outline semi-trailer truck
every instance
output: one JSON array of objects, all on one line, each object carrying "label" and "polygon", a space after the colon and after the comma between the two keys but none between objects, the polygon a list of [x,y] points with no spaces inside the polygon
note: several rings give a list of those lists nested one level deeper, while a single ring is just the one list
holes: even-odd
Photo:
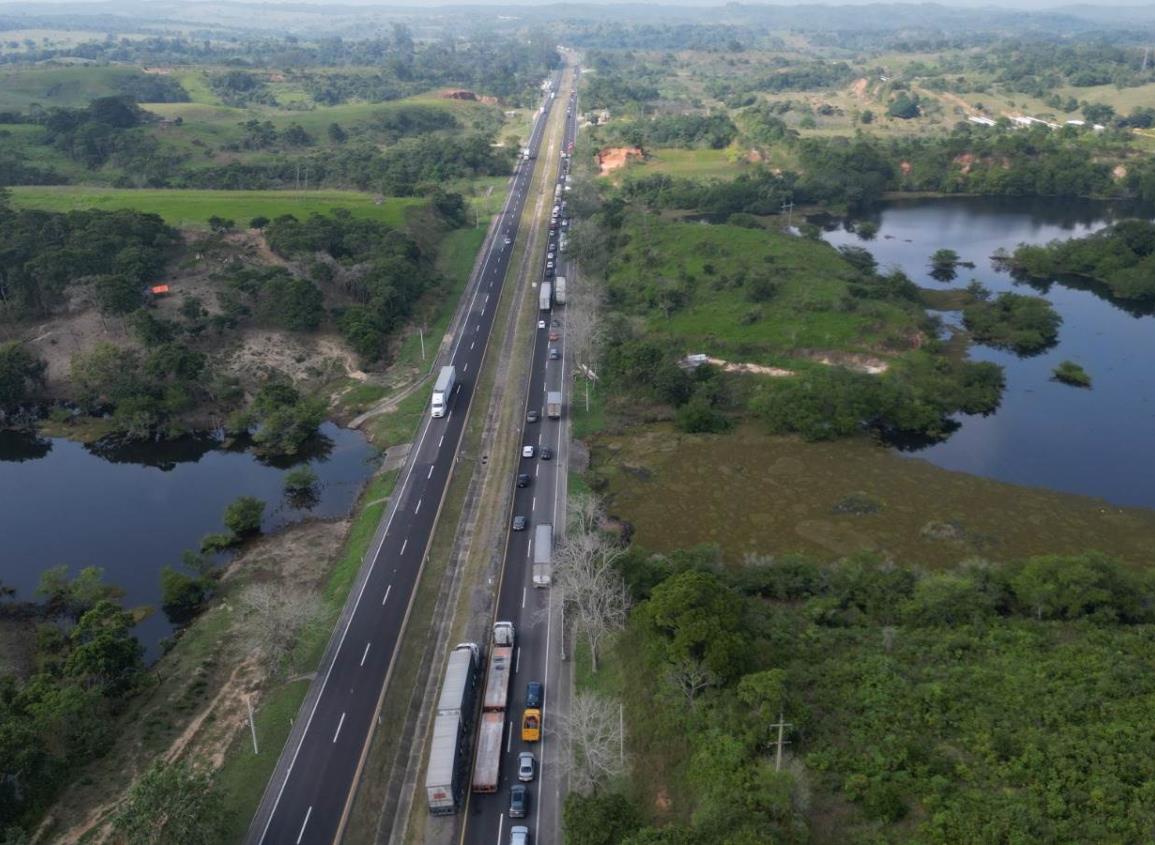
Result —
[{"label": "semi-trailer truck", "polygon": [[557,304],[562,305],[566,304],[566,277],[562,276],[556,276],[554,284],[554,298]]},{"label": "semi-trailer truck", "polygon": [[440,371],[433,390],[431,406],[431,413],[433,417],[438,418],[445,416],[452,391],[455,385],[455,368],[451,366],[443,366]]},{"label": "semi-trailer truck", "polygon": [[533,560],[532,577],[534,588],[544,588],[550,586],[552,578],[552,549],[553,543],[552,524],[538,524],[535,528],[533,548]]},{"label": "semi-trailer truck", "polygon": [[460,643],[452,650],[449,657],[435,716],[429,762],[426,773],[426,787],[428,808],[432,815],[452,815],[461,806],[465,784],[468,778],[473,715],[480,676],[479,646],[475,643]]},{"label": "semi-trailer truck", "polygon": [[542,282],[539,291],[539,309],[542,311],[550,311],[552,302],[552,286],[550,282]]},{"label": "semi-trailer truck", "polygon": [[561,391],[548,391],[546,402],[546,414],[549,419],[560,419],[562,410],[563,397]]},{"label": "semi-trailer truck", "polygon": [[514,649],[514,629],[511,622],[497,622],[494,626],[485,687],[482,703],[482,711],[473,771],[472,790],[478,793],[493,793],[498,790],[502,752],[502,740],[507,711]]}]

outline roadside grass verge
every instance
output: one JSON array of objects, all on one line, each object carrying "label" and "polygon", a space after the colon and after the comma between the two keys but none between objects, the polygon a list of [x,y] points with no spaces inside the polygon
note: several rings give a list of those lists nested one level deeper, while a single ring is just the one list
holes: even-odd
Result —
[{"label": "roadside grass verge", "polygon": [[333,625],[343,606],[386,507],[397,480],[399,472],[395,470],[376,476],[367,487],[361,498],[361,508],[355,517],[341,555],[329,576],[322,596],[325,609],[301,634],[290,660],[293,671],[310,672],[315,670],[331,634]]},{"label": "roadside grass verge", "polygon": [[[351,417],[368,409],[397,390],[411,385],[414,379],[425,379],[429,373],[453,314],[467,283],[479,250],[484,240],[486,229],[457,229],[447,234],[438,246],[436,269],[449,281],[444,288],[427,297],[418,307],[419,315],[412,319],[389,364],[388,375],[394,386],[373,382],[359,382],[349,379],[346,388],[340,393],[335,405],[340,413]],[[407,426],[414,431],[418,421],[410,415],[400,421],[385,424],[380,418],[369,426],[369,434],[381,445],[398,443]],[[422,352],[421,329],[424,333],[424,356]],[[400,409],[382,417],[398,416]],[[376,430],[376,425],[385,425],[384,432]],[[388,435],[381,442],[375,438],[383,434]],[[405,404],[407,412],[414,406]]]},{"label": "roadside grass verge", "polygon": [[238,843],[243,841],[248,827],[310,684],[309,678],[287,682],[265,695],[258,710],[254,714],[259,754],[252,753],[251,733],[246,731],[238,735],[215,779],[217,796],[221,804],[221,815],[225,819],[224,842]]},{"label": "roadside grass verge", "polygon": [[377,205],[372,194],[353,191],[324,190],[305,193],[285,191],[240,191],[96,188],[83,186],[18,186],[10,189],[14,206],[64,212],[81,209],[119,210],[128,209],[159,214],[168,224],[182,228],[208,230],[208,218],[214,215],[234,220],[238,227],[245,228],[252,217],[261,216],[272,218],[286,214],[304,217],[312,213],[326,213],[335,208],[346,208],[355,216],[378,220],[394,227],[404,226],[406,209],[422,204],[424,199],[407,197],[387,198]]},{"label": "roadside grass verge", "polygon": [[364,491],[340,556],[329,575],[322,594],[323,610],[301,633],[282,680],[264,693],[254,713],[260,754],[253,754],[250,732],[239,733],[229,749],[216,777],[220,799],[223,803],[228,827],[227,842],[242,841],[309,687],[311,674],[315,672],[338,617],[384,512],[397,479],[398,471],[393,471],[376,476]]},{"label": "roadside grass verge", "polygon": [[[540,232],[533,231],[535,198],[556,170],[556,164],[538,171],[529,190],[518,237],[514,245],[487,352],[461,448],[464,472],[456,472],[446,495],[413,606],[413,619],[431,619],[454,546],[484,431],[507,331],[514,331],[514,352],[504,379],[513,385],[522,381],[532,336],[523,312],[510,323],[510,309],[515,307],[518,283],[530,283],[533,270],[522,273],[526,254],[540,247]],[[505,513],[495,518],[497,491],[504,487],[517,459],[515,449],[520,433],[521,403],[506,403],[498,414],[497,428],[492,437],[486,482],[479,494],[489,507],[481,504],[462,572],[457,575],[464,586],[456,604],[446,611],[452,615],[450,643],[472,634],[478,627],[478,610],[474,593],[493,558],[492,532],[506,532]],[[368,841],[381,822],[382,807],[389,790],[399,787],[388,782],[398,753],[407,754],[396,731],[381,730],[375,734],[346,833],[347,841]],[[423,660],[426,640],[410,630],[402,643],[379,718],[382,725],[400,724],[412,717],[414,687],[425,684],[424,672],[441,672],[443,653],[429,661]],[[407,841],[422,841],[429,833],[430,816],[418,791],[409,807]],[[527,311],[535,302],[532,291],[526,291],[522,304]],[[487,629],[490,616],[485,616],[481,629]]]},{"label": "roadside grass verge", "polygon": [[436,268],[450,283],[423,309],[423,315],[418,319],[424,330],[424,358],[421,349],[421,337],[413,325],[399,346],[390,366],[405,368],[412,367],[428,370],[437,354],[439,346],[466,286],[486,233],[485,228],[468,228],[451,231],[439,244]]}]

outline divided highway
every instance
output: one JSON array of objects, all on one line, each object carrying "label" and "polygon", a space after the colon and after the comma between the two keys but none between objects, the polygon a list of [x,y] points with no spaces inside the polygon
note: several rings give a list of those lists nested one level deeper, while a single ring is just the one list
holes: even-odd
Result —
[{"label": "divided highway", "polygon": [[[528,530],[508,533],[504,567],[495,619],[514,621],[517,637],[499,789],[496,794],[471,794],[466,806],[461,845],[507,845],[511,825],[526,825],[534,845],[560,842],[560,779],[554,703],[563,680],[560,659],[560,622],[556,600],[551,604],[552,590],[535,589],[532,583],[533,527],[545,523],[554,525],[555,547],[564,537],[568,449],[567,420],[572,406],[568,394],[565,311],[555,303],[550,311],[539,311],[525,412],[538,411],[538,422],[529,422],[524,414],[521,444],[535,446],[535,457],[521,459],[515,473],[530,475],[529,486],[516,488],[516,477],[508,480],[514,488],[512,515],[527,517]],[[537,759],[537,778],[531,785],[527,819],[508,819],[509,787],[517,781],[517,757],[523,751],[531,751]],[[540,742],[522,743],[520,719],[525,705],[526,686],[531,681],[544,682],[543,736]],[[557,247],[561,236],[569,232],[564,212],[536,266],[537,281],[556,281],[546,268],[548,252],[555,253],[556,275],[574,279],[564,255]],[[564,83],[555,104],[567,110],[561,151],[569,151],[577,133],[577,104]],[[550,420],[545,413],[546,393],[552,391],[563,391],[562,419]],[[564,176],[568,171],[568,160],[561,160],[556,184],[564,185],[559,203],[565,199]],[[543,447],[552,451],[551,460],[541,460]],[[545,189],[552,195],[553,183]]]},{"label": "divided highway", "polygon": [[[459,449],[477,375],[480,371],[537,158],[519,163],[497,223],[483,247],[484,260],[467,287],[454,324],[450,356],[437,363],[455,366],[458,380],[446,416],[436,419],[426,416],[395,491],[312,684],[249,829],[247,842],[273,845],[335,842],[340,834],[358,774],[367,753],[369,737],[411,607],[411,601]],[[546,97],[527,145],[536,157],[552,105],[564,106],[564,100]]]}]

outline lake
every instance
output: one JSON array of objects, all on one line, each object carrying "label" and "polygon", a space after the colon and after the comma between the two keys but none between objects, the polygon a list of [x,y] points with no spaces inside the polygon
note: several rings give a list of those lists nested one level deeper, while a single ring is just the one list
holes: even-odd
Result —
[{"label": "lake", "polygon": [[[17,598],[33,599],[41,571],[65,563],[73,574],[87,565],[105,569],[105,582],[125,589],[125,607],[152,606],[157,611],[138,625],[138,636],[155,658],[159,641],[173,630],[160,607],[159,572],[164,565],[179,565],[182,551],[197,548],[203,535],[224,530],[222,516],[227,505],[244,494],[267,502],[262,529],[269,531],[308,517],[331,518],[347,515],[375,466],[376,452],[359,433],[326,422],[307,453],[294,462],[264,463],[249,452],[223,449],[217,440],[207,436],[183,438],[168,442],[110,446],[0,431],[0,582],[17,589]],[[286,468],[308,462],[319,478],[317,500],[310,509],[295,508],[284,500],[283,483]]]},{"label": "lake", "polygon": [[[1127,311],[1092,292],[1056,282],[1039,291],[998,270],[990,258],[999,247],[1011,252],[1020,243],[1035,244],[1085,235],[1125,217],[1152,217],[1152,210],[1094,201],[969,198],[947,198],[890,202],[872,218],[879,228],[873,240],[863,240],[844,226],[830,226],[823,237],[837,247],[845,244],[865,247],[875,256],[881,269],[898,266],[920,286],[936,288],[964,287],[975,278],[994,292],[1012,291],[1045,296],[1063,317],[1058,346],[1029,359],[974,344],[970,350],[972,359],[996,362],[1006,369],[1006,388],[1000,409],[988,417],[960,417],[961,428],[946,441],[911,453],[937,465],[1018,484],[1036,486],[1099,497],[1120,505],[1155,506],[1155,317],[1130,305]],[[930,277],[929,257],[938,248],[954,249],[963,261],[974,261],[975,269],[959,268],[956,280],[945,284]],[[1093,390],[1082,390],[1051,381],[1051,370],[1064,358],[1080,363],[1093,379]],[[945,315],[947,323],[960,324],[958,313]]]}]

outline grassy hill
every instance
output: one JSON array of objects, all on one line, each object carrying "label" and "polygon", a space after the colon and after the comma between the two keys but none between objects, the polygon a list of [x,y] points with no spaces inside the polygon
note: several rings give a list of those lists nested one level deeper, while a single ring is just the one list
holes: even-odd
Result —
[{"label": "grassy hill", "polygon": [[120,83],[129,77],[144,76],[143,71],[135,67],[77,65],[65,67],[25,68],[0,70],[0,110],[24,110],[36,102],[45,107],[83,107],[94,98],[120,94]]}]

